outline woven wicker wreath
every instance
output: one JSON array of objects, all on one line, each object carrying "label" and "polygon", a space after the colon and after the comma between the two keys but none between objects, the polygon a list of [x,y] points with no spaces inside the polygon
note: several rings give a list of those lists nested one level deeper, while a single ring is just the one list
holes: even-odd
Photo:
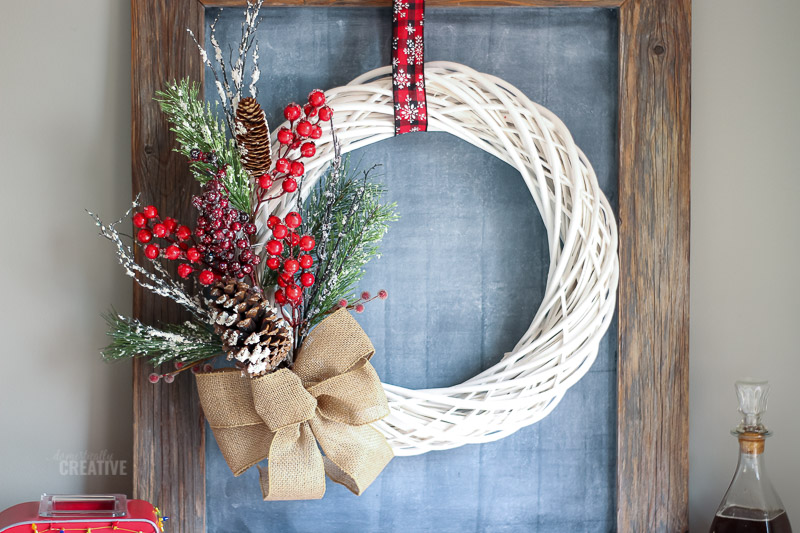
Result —
[{"label": "woven wicker wreath", "polygon": [[[386,437],[396,455],[411,455],[500,439],[542,419],[552,411],[568,389],[586,373],[597,356],[599,343],[612,320],[618,281],[617,230],[614,215],[588,160],[575,144],[566,126],[553,113],[528,99],[522,92],[504,81],[453,62],[430,62],[425,65],[429,131],[448,132],[518,168],[546,225],[549,243],[550,265],[544,298],[531,324],[516,346],[492,367],[458,385],[445,388],[418,390],[383,384],[392,413],[375,425]],[[347,85],[326,91],[327,100],[334,111],[334,125],[343,153],[395,136],[391,67],[387,66],[364,74]],[[330,133],[326,133],[317,143],[317,157],[308,164],[303,194],[307,195],[334,156]],[[261,213],[290,211],[291,206],[279,203],[265,206]]]}]

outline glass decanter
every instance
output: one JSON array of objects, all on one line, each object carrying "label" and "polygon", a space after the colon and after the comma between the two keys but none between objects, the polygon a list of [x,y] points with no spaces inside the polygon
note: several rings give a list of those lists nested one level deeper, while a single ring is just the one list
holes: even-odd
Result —
[{"label": "glass decanter", "polygon": [[760,417],[766,412],[769,387],[767,381],[736,381],[735,387],[739,403],[739,410],[744,417],[739,425],[730,432],[738,438],[740,454],[737,467],[731,483],[717,511],[709,533],[791,533],[792,529],[786,512],[766,473],[764,458],[765,438],[771,434],[763,424]]}]

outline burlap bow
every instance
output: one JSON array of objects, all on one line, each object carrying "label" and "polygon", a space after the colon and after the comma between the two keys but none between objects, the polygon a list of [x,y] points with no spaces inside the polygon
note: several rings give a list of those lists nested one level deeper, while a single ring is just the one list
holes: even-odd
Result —
[{"label": "burlap bow", "polygon": [[[378,375],[368,361],[375,352],[371,342],[355,320],[346,310],[339,310],[321,322],[306,339],[296,359],[293,370],[284,369],[258,378],[242,377],[238,370],[230,369],[197,375],[198,390],[203,410],[225,459],[236,477],[263,459],[269,459],[267,468],[259,468],[264,500],[320,499],[325,493],[325,474],[358,495],[366,489],[393,457],[393,452],[381,433],[368,425],[388,415],[388,404]],[[317,442],[325,455],[321,455]]]}]

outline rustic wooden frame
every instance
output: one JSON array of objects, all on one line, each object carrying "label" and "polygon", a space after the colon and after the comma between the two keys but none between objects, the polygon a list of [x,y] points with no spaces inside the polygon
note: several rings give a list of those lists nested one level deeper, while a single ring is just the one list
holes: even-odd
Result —
[{"label": "rustic wooden frame", "polygon": [[[620,532],[685,532],[688,528],[688,395],[690,152],[690,52],[691,0],[428,0],[428,6],[614,7],[619,9],[619,208],[620,252],[618,394],[617,524]],[[132,0],[132,149],[133,193],[148,203],[166,206],[181,219],[190,219],[189,195],[197,189],[184,158],[172,151],[174,137],[152,96],[166,81],[187,76],[202,82],[204,71],[195,48],[187,42],[186,27],[203,39],[206,6],[242,6],[245,0]],[[205,532],[205,433],[193,380],[183,379],[168,387],[155,387],[147,382],[148,367],[138,360],[134,364],[134,496],[157,503],[171,515],[171,532]],[[178,307],[134,285],[134,315],[145,321],[176,321],[183,317]],[[267,5],[388,6],[391,0],[266,0]]]}]

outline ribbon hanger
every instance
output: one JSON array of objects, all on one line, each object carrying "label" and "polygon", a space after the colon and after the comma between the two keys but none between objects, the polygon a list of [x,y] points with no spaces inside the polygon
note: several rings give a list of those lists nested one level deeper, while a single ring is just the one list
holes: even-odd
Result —
[{"label": "ribbon hanger", "polygon": [[424,0],[393,0],[392,59],[395,134],[400,135],[404,133],[427,130],[427,113],[424,68]]}]

